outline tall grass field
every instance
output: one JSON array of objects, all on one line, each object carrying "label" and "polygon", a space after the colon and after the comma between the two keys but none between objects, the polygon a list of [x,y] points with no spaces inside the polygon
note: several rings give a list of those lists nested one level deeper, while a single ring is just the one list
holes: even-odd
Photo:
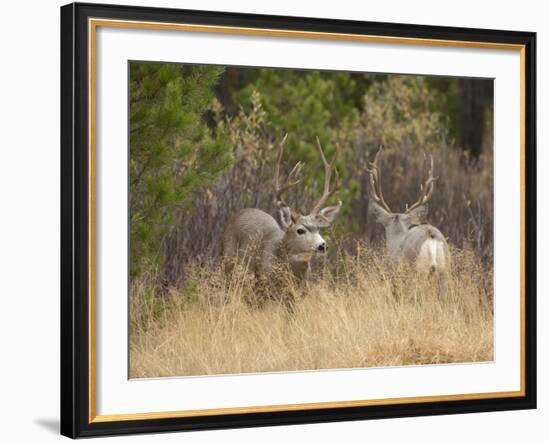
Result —
[{"label": "tall grass field", "polygon": [[[355,254],[341,254],[337,270],[328,271],[327,263],[318,263],[313,282],[306,287],[295,284],[290,277],[282,290],[260,306],[250,302],[257,295],[253,276],[244,266],[238,267],[228,276],[216,262],[188,267],[188,282],[182,289],[160,296],[155,293],[155,284],[145,276],[133,282],[131,298],[130,349],[131,378],[203,375],[391,366],[492,361],[493,355],[492,272],[487,272],[473,253],[453,249],[452,267],[446,296],[440,296],[433,280],[406,269],[397,272],[384,263],[384,257],[359,248]],[[286,301],[290,295],[294,300],[294,309],[289,311]]]}]

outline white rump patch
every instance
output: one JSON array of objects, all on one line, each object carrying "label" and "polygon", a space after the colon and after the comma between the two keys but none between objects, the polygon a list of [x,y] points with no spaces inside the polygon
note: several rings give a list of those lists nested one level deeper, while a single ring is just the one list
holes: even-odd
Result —
[{"label": "white rump patch", "polygon": [[419,252],[417,260],[417,269],[423,271],[428,272],[437,270],[440,271],[445,269],[445,255],[444,246],[442,242],[436,239],[427,239],[422,245]]}]

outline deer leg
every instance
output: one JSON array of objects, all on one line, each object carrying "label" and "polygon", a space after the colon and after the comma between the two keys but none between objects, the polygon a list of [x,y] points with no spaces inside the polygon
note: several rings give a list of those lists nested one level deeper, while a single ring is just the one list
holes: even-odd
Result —
[{"label": "deer leg", "polygon": [[248,299],[249,303],[257,307],[262,308],[270,297],[271,298],[272,285],[270,280],[272,277],[272,255],[268,249],[267,251],[263,244],[259,244],[254,252],[254,259],[253,263],[254,275],[254,294],[253,299]]},{"label": "deer leg", "polygon": [[394,274],[390,276],[390,279],[391,293],[394,300],[397,301],[399,300],[399,292],[397,280],[399,276],[395,274]]},{"label": "deer leg", "polygon": [[394,301],[398,302],[402,297],[403,278],[404,278],[407,272],[405,268],[404,264],[392,264],[391,271],[389,275],[389,279],[391,291],[392,296]]},{"label": "deer leg", "polygon": [[238,258],[238,246],[235,236],[229,235],[224,238],[223,247],[223,264],[226,275],[230,275],[233,271],[235,267],[236,262]]},{"label": "deer leg", "polygon": [[447,273],[445,272],[439,272],[437,275],[438,292],[438,296],[441,301],[445,301],[447,300],[449,296],[448,289],[449,284],[448,281],[449,278]]},{"label": "deer leg", "polygon": [[284,305],[288,313],[291,317],[294,317],[296,310],[296,301],[294,296],[291,293],[284,297]]},{"label": "deer leg", "polygon": [[259,308],[263,308],[265,306],[266,302],[269,297],[269,281],[267,276],[259,272],[255,272],[254,285],[254,295],[252,298],[250,297],[247,298],[247,303],[252,306]]}]

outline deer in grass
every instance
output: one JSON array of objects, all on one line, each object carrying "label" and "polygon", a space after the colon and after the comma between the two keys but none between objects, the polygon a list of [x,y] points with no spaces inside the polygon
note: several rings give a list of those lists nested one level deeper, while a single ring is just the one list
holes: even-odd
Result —
[{"label": "deer in grass", "polygon": [[[315,255],[324,254],[327,250],[327,244],[320,231],[332,224],[341,208],[341,202],[331,206],[324,207],[338,189],[338,175],[335,166],[336,154],[330,163],[327,161],[317,137],[317,148],[324,166],[324,188],[322,196],[308,214],[304,215],[296,212],[283,200],[283,193],[301,182],[299,176],[303,165],[300,161],[292,168],[285,181],[281,183],[280,174],[280,166],[287,137],[286,134],[280,144],[275,168],[274,189],[275,199],[278,210],[278,220],[262,210],[255,208],[242,209],[230,219],[224,232],[223,243],[223,254],[227,272],[232,269],[236,261],[246,256],[261,288],[269,281],[275,266],[282,264],[288,267],[298,280],[307,282],[310,276],[310,261]],[[330,189],[333,172],[336,183],[332,190]]]},{"label": "deer in grass", "polygon": [[428,211],[428,203],[434,191],[434,184],[437,179],[433,175],[433,158],[430,154],[428,172],[426,180],[420,185],[420,193],[417,200],[411,205],[406,205],[404,213],[394,213],[384,199],[381,184],[381,164],[382,146],[376,154],[373,162],[368,162],[367,171],[370,177],[371,191],[368,212],[379,223],[385,228],[386,248],[387,255],[395,265],[408,264],[420,275],[429,276],[434,276],[438,279],[440,297],[444,297],[447,290],[447,279],[450,266],[450,254],[447,242],[441,231],[432,225],[425,222]]}]

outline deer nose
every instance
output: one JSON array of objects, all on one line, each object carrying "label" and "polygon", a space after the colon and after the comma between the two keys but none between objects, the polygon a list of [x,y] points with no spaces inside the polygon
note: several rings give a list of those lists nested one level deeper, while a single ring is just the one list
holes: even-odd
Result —
[{"label": "deer nose", "polygon": [[327,249],[326,243],[323,243],[318,246],[318,251],[323,252],[325,252]]}]

